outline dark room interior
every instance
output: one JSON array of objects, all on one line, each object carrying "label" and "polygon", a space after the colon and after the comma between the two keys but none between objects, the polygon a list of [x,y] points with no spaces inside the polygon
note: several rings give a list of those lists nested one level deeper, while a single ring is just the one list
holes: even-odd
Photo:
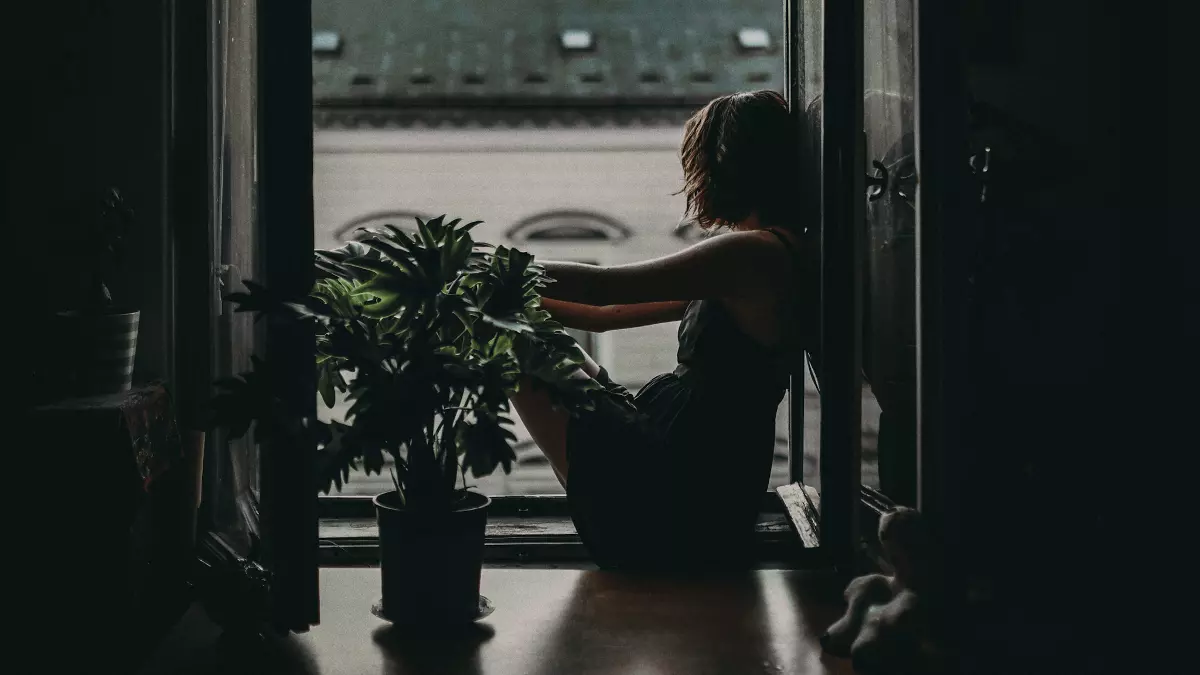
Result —
[{"label": "dark room interior", "polygon": [[[1166,141],[1122,145],[1132,91],[1166,93],[1169,70],[1153,64],[1132,81],[1128,17],[1085,0],[755,0],[487,2],[483,0],[78,0],[23,8],[16,45],[3,217],[18,275],[11,292],[17,410],[20,519],[31,532],[9,544],[31,572],[13,572],[9,604],[29,635],[26,672],[233,673],[1109,673],[1140,584],[1124,561],[1162,544],[1131,523],[1133,485],[1153,449],[1196,447],[1194,438],[1175,442],[1191,388],[1149,383],[1143,372],[1180,373],[1196,301],[1167,297],[1185,288],[1182,235],[1189,216],[1171,205],[1188,187],[1133,187],[1164,174]],[[772,90],[802,131],[773,143],[805,168],[782,190],[808,221],[805,345],[778,406],[771,480],[742,539],[722,539],[732,509],[706,477],[739,479],[736,468],[674,469],[661,499],[639,501],[637,469],[606,485],[639,547],[687,545],[680,564],[635,574],[597,554],[604,524],[580,516],[584,479],[567,481],[506,380],[483,363],[544,375],[566,409],[596,391],[572,390],[520,350],[550,330],[541,358],[577,338],[618,379],[651,388],[635,369],[675,360],[674,327],[661,334],[572,325],[550,300],[555,283],[521,293],[519,319],[496,318],[491,287],[508,274],[563,276],[556,286],[604,299],[617,291],[569,281],[586,262],[607,269],[706,243],[658,178],[679,182],[679,140],[707,101],[743,90]],[[414,317],[459,317],[469,337],[430,390],[456,396],[428,416],[428,439],[409,431],[429,398],[392,384],[369,391],[387,363],[347,379],[341,329],[389,325],[417,302],[404,294],[446,270],[463,240],[476,262]],[[437,518],[413,526],[418,503],[450,496],[487,502],[472,539]],[[311,311],[302,300],[343,282],[379,300],[354,318]],[[519,421],[513,437],[498,442],[483,419],[498,410]],[[421,469],[415,443],[459,444]],[[378,417],[393,436],[365,440],[358,421]],[[1142,129],[1167,129],[1167,116],[1138,105]],[[750,563],[731,572],[683,563],[727,558]],[[636,192],[640,185],[676,218],[661,222]],[[509,226],[528,210],[554,214],[542,227]],[[358,238],[347,222],[400,225]],[[470,240],[449,218],[486,221]],[[741,444],[749,415],[724,422]],[[584,468],[569,425],[565,457]],[[1131,243],[1125,221],[1154,241]],[[419,472],[440,472],[424,494]],[[1125,201],[1143,203],[1131,221]]]}]

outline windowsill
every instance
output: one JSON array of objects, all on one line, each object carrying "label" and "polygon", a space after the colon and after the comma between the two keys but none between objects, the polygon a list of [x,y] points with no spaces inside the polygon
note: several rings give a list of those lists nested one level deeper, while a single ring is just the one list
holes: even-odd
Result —
[{"label": "windowsill", "polygon": [[[487,524],[484,562],[491,565],[519,564],[527,566],[561,566],[566,563],[590,565],[590,557],[580,541],[569,515],[552,513],[540,515],[490,515]],[[321,519],[319,526],[320,550],[319,562],[323,566],[373,566],[379,563],[377,524],[373,517],[329,517]],[[758,562],[764,567],[784,566],[793,564],[804,556],[805,549],[793,532],[784,513],[763,513],[756,528],[756,540],[759,547]]]},{"label": "windowsill", "polygon": [[[563,495],[494,497],[490,508],[486,533],[484,561],[488,566],[571,567],[592,568],[590,557],[578,537]],[[371,499],[358,497],[323,497],[320,503],[319,537],[320,543],[319,564],[330,567],[374,566],[379,564],[378,530]],[[761,568],[804,568],[820,562],[822,553],[811,541],[806,542],[789,520],[783,503],[775,492],[764,493],[756,533],[756,560]],[[884,495],[865,486],[861,495],[861,525],[863,564],[878,569],[883,562],[876,535],[879,518],[894,506]],[[807,515],[811,525],[817,526],[819,504],[813,504]]]}]

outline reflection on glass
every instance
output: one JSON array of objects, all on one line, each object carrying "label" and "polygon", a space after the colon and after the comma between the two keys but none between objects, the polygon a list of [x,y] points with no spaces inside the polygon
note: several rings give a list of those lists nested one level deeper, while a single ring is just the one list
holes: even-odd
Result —
[{"label": "reflection on glass", "polygon": [[[260,251],[257,215],[256,52],[256,0],[224,0],[211,4],[215,39],[212,43],[212,99],[223,103],[213,110],[211,185],[214,242],[224,290],[242,289],[244,279],[258,279]],[[259,453],[247,435],[216,450],[206,469],[206,479],[216,485],[207,502],[217,530],[244,547],[249,545],[249,533],[257,533],[257,495],[259,483]],[[261,327],[250,313],[235,313],[217,300],[216,304],[218,335],[213,349],[217,377],[226,377],[251,370],[250,356],[263,351]],[[214,433],[216,443],[222,442]]]},{"label": "reflection on glass", "polygon": [[[783,15],[779,0],[641,0],[637,1],[545,0],[382,3],[364,0],[313,0],[314,181],[316,246],[331,248],[353,235],[354,226],[396,214],[447,215],[486,222],[474,231],[480,240],[516,246],[544,258],[618,264],[671,253],[693,242],[673,232],[684,210],[679,152],[683,124],[690,114],[716,95],[748,89],[785,89]],[[620,383],[635,391],[655,375],[674,369],[677,325],[667,324],[581,337],[595,359]],[[487,494],[561,493],[562,487],[518,420],[518,464],[510,476],[499,473],[475,482]],[[780,409],[773,485],[787,480],[788,431],[786,409]],[[352,476],[343,494],[372,495],[391,488],[386,469],[383,476]]]},{"label": "reflection on glass", "polygon": [[[800,13],[801,47],[797,56],[801,80],[801,104],[805,110],[804,121],[808,126],[809,137],[814,144],[808,149],[810,166],[820,167],[821,112],[823,85],[823,4],[821,0],[801,0],[798,4]],[[820,490],[820,452],[821,406],[818,384],[814,376],[816,372],[815,354],[809,352],[804,379],[802,416],[803,432],[803,469],[801,475],[805,484]],[[815,323],[810,335],[819,336],[820,313],[818,308],[810,319]],[[819,219],[819,208],[810,213],[815,222]],[[819,190],[814,188],[813,199],[819,199]]]},{"label": "reflection on glass", "polygon": [[898,502],[911,504],[915,489],[915,452],[916,442],[915,235],[914,93],[912,0],[864,0],[864,98],[865,156],[870,164],[868,171],[880,184],[868,191],[863,287],[864,329],[862,361],[867,383],[864,387],[862,425],[862,483],[881,490]]}]

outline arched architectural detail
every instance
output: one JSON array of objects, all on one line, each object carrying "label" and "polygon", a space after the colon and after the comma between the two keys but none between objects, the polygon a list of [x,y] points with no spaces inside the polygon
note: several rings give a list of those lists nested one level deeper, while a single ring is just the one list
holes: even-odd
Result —
[{"label": "arched architectural detail", "polygon": [[562,210],[542,213],[522,220],[506,233],[507,238],[514,243],[527,242],[554,242],[567,241],[590,242],[616,242],[625,240],[633,235],[630,228],[607,216],[587,211]]},{"label": "arched architectural detail", "polygon": [[393,211],[381,211],[362,216],[353,220],[339,229],[336,234],[336,240],[346,242],[355,240],[359,238],[359,230],[380,228],[384,225],[393,225],[405,231],[415,232],[417,228],[416,219],[428,220],[432,217],[423,213],[408,211],[397,210]]}]

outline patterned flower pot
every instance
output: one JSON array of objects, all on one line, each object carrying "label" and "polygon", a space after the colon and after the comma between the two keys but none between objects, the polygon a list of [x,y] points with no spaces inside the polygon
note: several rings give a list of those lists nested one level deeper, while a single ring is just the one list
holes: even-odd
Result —
[{"label": "patterned flower pot", "polygon": [[125,392],[131,388],[137,345],[140,311],[118,311],[103,313],[75,312],[59,313],[62,344],[66,353],[61,356],[65,360],[70,392],[77,397]]}]

